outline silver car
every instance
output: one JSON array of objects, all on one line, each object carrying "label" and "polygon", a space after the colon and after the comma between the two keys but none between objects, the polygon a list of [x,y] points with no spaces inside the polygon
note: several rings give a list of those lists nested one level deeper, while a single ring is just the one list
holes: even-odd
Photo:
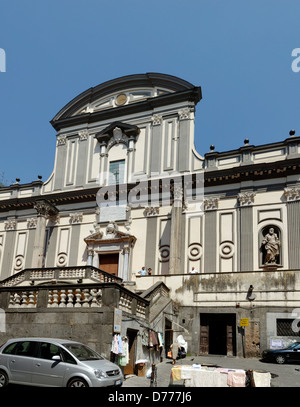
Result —
[{"label": "silver car", "polygon": [[121,386],[123,382],[123,376],[119,367],[115,364],[105,359],[99,354],[84,344],[68,340],[44,338],[19,338],[9,340],[0,347],[0,387],[5,387],[10,383],[36,386],[65,387],[94,387]]}]

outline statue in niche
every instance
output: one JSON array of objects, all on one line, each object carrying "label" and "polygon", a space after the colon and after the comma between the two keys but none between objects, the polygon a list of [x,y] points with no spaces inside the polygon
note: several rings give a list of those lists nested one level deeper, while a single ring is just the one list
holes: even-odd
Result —
[{"label": "statue in niche", "polygon": [[262,243],[264,255],[263,263],[266,264],[277,264],[278,262],[280,251],[280,240],[278,236],[273,227],[271,227],[268,232],[264,237],[262,241]]}]

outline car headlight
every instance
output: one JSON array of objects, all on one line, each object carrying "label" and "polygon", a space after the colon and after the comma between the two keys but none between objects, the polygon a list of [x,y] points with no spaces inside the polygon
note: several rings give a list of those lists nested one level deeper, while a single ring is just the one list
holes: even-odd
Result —
[{"label": "car headlight", "polygon": [[94,370],[94,372],[95,376],[99,379],[107,377],[106,376],[106,375],[102,370],[98,369],[96,370]]}]

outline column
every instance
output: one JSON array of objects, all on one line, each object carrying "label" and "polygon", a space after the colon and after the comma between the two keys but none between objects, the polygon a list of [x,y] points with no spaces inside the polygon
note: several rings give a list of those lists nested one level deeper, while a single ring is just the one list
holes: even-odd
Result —
[{"label": "column", "polygon": [[159,174],[161,171],[161,161],[162,139],[162,127],[163,119],[161,115],[154,115],[152,119],[152,126],[151,145],[150,174]]},{"label": "column", "polygon": [[179,171],[190,171],[191,144],[191,123],[194,119],[194,114],[191,108],[188,107],[183,109],[178,112],[179,118],[179,140],[178,155]]},{"label": "column", "polygon": [[122,275],[123,281],[128,281],[129,279],[128,275],[129,263],[129,251],[130,251],[129,247],[125,247],[123,251],[124,258],[123,263],[123,277]]},{"label": "column", "polygon": [[44,255],[46,232],[46,223],[49,216],[53,216],[58,214],[58,210],[52,205],[48,202],[44,200],[40,200],[35,202],[34,207],[37,211],[38,215],[37,218],[37,222],[34,241],[32,263],[32,268],[42,268],[43,266]]},{"label": "column", "polygon": [[93,266],[93,257],[94,253],[93,249],[88,249],[87,251],[88,255],[87,264],[89,266]]},{"label": "column", "polygon": [[[107,143],[105,142],[101,142],[100,147],[100,174],[99,184],[100,186],[107,185],[108,185],[108,180],[107,163],[108,158],[107,147]],[[106,177],[107,179],[104,178]]]},{"label": "column", "polygon": [[127,158],[127,178],[124,182],[124,183],[128,183],[132,182],[133,164],[133,153],[135,149],[135,138],[132,136],[131,136],[128,141]]},{"label": "column", "polygon": [[284,189],[284,194],[286,198],[287,216],[287,223],[288,237],[287,235],[288,243],[288,254],[289,268],[294,269],[299,269],[300,265],[300,253],[299,249],[300,245],[300,232],[299,228],[300,214],[300,188],[297,186],[291,186]]},{"label": "column", "polygon": [[219,197],[209,197],[204,200],[205,218],[204,216],[205,228],[204,251],[204,273],[214,273],[218,271],[217,262],[217,211],[218,207]]},{"label": "column", "polygon": [[169,274],[180,274],[184,272],[181,269],[182,245],[182,238],[181,234],[182,230],[182,200],[183,194],[182,187],[177,184],[173,188],[174,196],[171,213],[171,221],[170,244],[170,251],[169,270]]},{"label": "column", "polygon": [[238,211],[239,215],[238,221],[239,223],[239,232],[240,240],[239,238],[238,263],[238,271],[249,271],[253,270],[253,257],[254,253],[253,242],[253,205],[255,194],[253,191],[245,191],[238,194],[238,199],[239,207]]}]

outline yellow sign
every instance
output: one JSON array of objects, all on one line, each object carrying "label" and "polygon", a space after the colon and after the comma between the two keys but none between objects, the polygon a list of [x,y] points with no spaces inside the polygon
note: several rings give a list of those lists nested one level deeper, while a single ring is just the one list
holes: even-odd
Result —
[{"label": "yellow sign", "polygon": [[240,325],[241,327],[245,326],[249,326],[249,318],[243,318],[241,319],[240,320]]}]

